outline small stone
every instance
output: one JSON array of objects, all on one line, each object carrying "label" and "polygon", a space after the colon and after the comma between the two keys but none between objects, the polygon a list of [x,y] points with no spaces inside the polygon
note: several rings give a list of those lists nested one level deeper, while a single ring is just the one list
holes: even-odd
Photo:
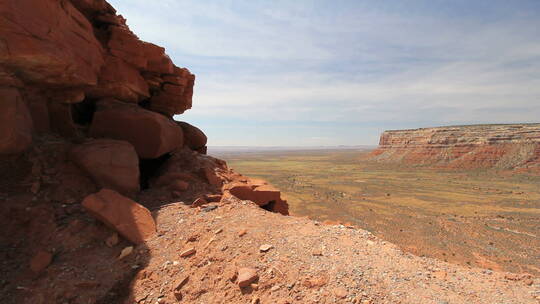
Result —
[{"label": "small stone", "polygon": [[262,252],[266,252],[273,248],[273,246],[269,244],[264,244],[262,245],[261,245],[259,249],[261,253]]},{"label": "small stone", "polygon": [[318,249],[314,250],[313,249],[312,254],[314,256],[322,256],[323,254],[321,250],[316,250]]},{"label": "small stone", "polygon": [[119,240],[118,233],[115,232],[105,240],[105,244],[109,247],[113,247],[118,244]]},{"label": "small stone", "polygon": [[533,280],[531,279],[526,279],[523,281],[525,285],[531,286],[533,284]]},{"label": "small stone", "polygon": [[516,281],[520,280],[520,276],[516,274],[512,273],[509,273],[505,274],[504,278],[508,280],[515,281]]},{"label": "small stone", "polygon": [[247,235],[247,230],[244,229],[242,230],[238,233],[239,238],[240,237],[241,237],[245,235],[246,233]]},{"label": "small stone", "polygon": [[51,252],[43,251],[44,250],[40,251],[31,259],[30,263],[30,267],[33,272],[38,273],[39,273],[49,266],[52,261],[52,256]]},{"label": "small stone", "polygon": [[214,205],[210,206],[209,206],[202,208],[203,213],[204,212],[209,212],[214,210],[218,208],[218,206]]},{"label": "small stone", "polygon": [[182,293],[178,290],[174,290],[173,293],[174,297],[179,301],[183,300],[182,299]]},{"label": "small stone", "polygon": [[343,298],[347,297],[348,293],[346,289],[342,287],[338,287],[333,290],[334,295],[338,298]]},{"label": "small stone", "polygon": [[133,247],[131,246],[127,246],[129,247],[125,247],[121,252],[118,258],[118,260],[120,260],[126,257],[132,253],[133,251]]},{"label": "small stone", "polygon": [[203,197],[200,197],[196,199],[191,205],[193,207],[199,207],[204,205],[208,203]]},{"label": "small stone", "polygon": [[272,287],[271,290],[273,292],[274,292],[280,289],[280,286],[278,285],[276,285]]},{"label": "small stone", "polygon": [[187,242],[194,242],[198,240],[199,236],[200,235],[190,235],[192,236],[188,237]]},{"label": "small stone", "polygon": [[250,287],[254,290],[258,290],[258,286],[259,288],[258,284],[256,284],[252,283],[251,285],[250,283]]},{"label": "small stone", "polygon": [[256,297],[252,299],[251,304],[259,304],[260,303],[260,299],[257,297]]},{"label": "small stone", "polygon": [[34,194],[38,193],[40,188],[40,183],[38,182],[33,182],[31,188],[31,192]]},{"label": "small stone", "polygon": [[174,290],[180,290],[189,280],[189,275],[183,275],[178,279],[176,280],[173,286],[174,286]]},{"label": "small stone", "polygon": [[240,268],[238,271],[238,284],[241,288],[249,286],[252,283],[258,279],[258,275],[256,269],[250,268]]},{"label": "small stone", "polygon": [[447,276],[447,272],[443,271],[436,271],[435,273],[434,271],[434,275],[437,279],[441,280],[445,280]]},{"label": "small stone", "polygon": [[220,228],[218,229],[213,233],[217,234],[221,233],[223,230],[224,229]]},{"label": "small stone", "polygon": [[184,251],[180,253],[180,257],[187,257],[196,253],[196,250],[193,248],[188,248],[190,249],[184,250]]}]

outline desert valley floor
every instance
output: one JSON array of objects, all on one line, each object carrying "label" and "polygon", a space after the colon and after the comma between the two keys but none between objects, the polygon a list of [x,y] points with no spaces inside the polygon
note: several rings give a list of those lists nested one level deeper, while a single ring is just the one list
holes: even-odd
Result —
[{"label": "desert valley floor", "polygon": [[365,160],[366,151],[324,150],[312,151],[222,153],[218,156],[226,159],[230,167],[243,174],[266,179],[279,188],[289,203],[292,215],[305,216],[322,221],[339,222],[363,228],[411,253],[418,255],[437,258],[448,262],[494,270],[540,274],[540,176],[522,175],[507,171],[482,170],[462,171],[382,164]]}]

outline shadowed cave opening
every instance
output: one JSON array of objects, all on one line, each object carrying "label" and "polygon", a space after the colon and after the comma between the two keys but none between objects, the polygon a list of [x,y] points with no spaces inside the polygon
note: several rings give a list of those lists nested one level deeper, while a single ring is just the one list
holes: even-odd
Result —
[{"label": "shadowed cave opening", "polygon": [[95,100],[87,99],[79,103],[73,104],[71,106],[71,113],[73,122],[79,125],[90,125],[92,121],[94,114],[96,110],[96,104]]},{"label": "shadowed cave opening", "polygon": [[171,156],[171,153],[167,153],[158,158],[152,159],[139,159],[140,180],[140,184],[141,190],[145,190],[149,188],[149,181],[153,178],[159,173],[160,169],[164,164]]},{"label": "shadowed cave opening", "polygon": [[276,203],[277,202],[273,200],[271,201],[267,204],[263,206],[260,207],[268,211],[273,212],[274,212],[274,207]]}]

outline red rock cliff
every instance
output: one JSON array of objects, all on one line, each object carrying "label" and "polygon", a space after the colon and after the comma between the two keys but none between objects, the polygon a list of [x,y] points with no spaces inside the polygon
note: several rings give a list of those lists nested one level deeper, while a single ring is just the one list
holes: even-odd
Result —
[{"label": "red rock cliff", "polygon": [[[224,162],[206,155],[207,137],[201,130],[190,124],[173,120],[173,116],[191,108],[195,77],[188,69],[175,66],[162,47],[140,40],[128,27],[124,18],[104,0],[2,0],[0,4],[0,155],[0,193],[14,191],[12,186],[33,186],[20,191],[30,191],[38,197],[45,180],[58,184],[59,201],[69,198],[78,200],[103,188],[111,189],[127,196],[145,201],[170,199],[190,204],[199,198],[198,205],[217,200],[212,195],[236,193],[242,199],[253,200],[259,205],[270,210],[287,214],[287,203],[280,198],[280,192],[265,183],[253,183],[248,179],[229,170]],[[54,157],[47,159],[44,150],[52,150]],[[117,218],[109,219],[105,222],[114,227]],[[53,177],[47,175],[46,170],[60,173]],[[66,186],[78,181],[78,188]],[[224,185],[235,182],[236,188]],[[103,208],[102,213],[116,211]],[[31,163],[33,168],[20,169]],[[133,206],[126,202],[127,210]],[[99,218],[107,218],[104,213]]]},{"label": "red rock cliff", "polygon": [[419,164],[436,165],[453,168],[490,168],[536,170],[540,169],[540,124],[508,124],[504,125],[481,125],[459,126],[386,131],[381,136],[379,146],[371,155],[373,160],[388,162],[399,162],[411,164]]},{"label": "red rock cliff", "polygon": [[97,103],[112,99],[160,113],[168,117],[181,113],[190,108],[195,77],[187,69],[175,66],[162,47],[142,41],[127,27],[125,20],[104,0],[5,0],[0,3],[0,83],[4,118],[0,122],[4,140],[0,148],[1,154],[22,152],[31,144],[31,132],[41,133],[52,130],[69,137],[80,135],[78,124],[93,114],[89,111]]}]

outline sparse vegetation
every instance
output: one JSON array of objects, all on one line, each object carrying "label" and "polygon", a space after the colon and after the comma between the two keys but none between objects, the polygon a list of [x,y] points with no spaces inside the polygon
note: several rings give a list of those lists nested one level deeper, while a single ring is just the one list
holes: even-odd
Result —
[{"label": "sparse vegetation", "polygon": [[248,153],[222,155],[234,169],[243,174],[266,179],[281,189],[289,203],[292,214],[311,218],[349,223],[371,231],[411,252],[462,264],[519,272],[540,273],[540,234],[540,177],[514,173],[510,171],[482,170],[459,171],[392,165],[365,161],[361,151],[294,151],[296,152]]}]

